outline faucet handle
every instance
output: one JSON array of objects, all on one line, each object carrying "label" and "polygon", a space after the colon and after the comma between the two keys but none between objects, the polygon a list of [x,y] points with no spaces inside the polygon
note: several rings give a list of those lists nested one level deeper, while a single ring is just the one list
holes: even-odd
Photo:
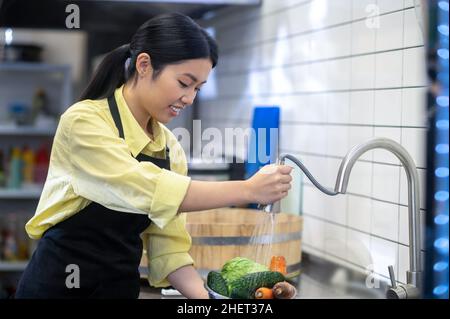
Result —
[{"label": "faucet handle", "polygon": [[389,266],[388,266],[390,281],[391,279],[391,287],[394,289],[398,288],[397,287],[395,277],[394,270],[392,265],[391,265]]}]

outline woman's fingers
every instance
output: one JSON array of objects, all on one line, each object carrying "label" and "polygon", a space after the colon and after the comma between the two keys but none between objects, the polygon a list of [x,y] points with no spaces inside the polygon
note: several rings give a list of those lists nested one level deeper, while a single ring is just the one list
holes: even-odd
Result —
[{"label": "woman's fingers", "polygon": [[285,174],[290,174],[293,168],[291,166],[285,165],[278,165],[278,171],[282,174],[287,175]]}]

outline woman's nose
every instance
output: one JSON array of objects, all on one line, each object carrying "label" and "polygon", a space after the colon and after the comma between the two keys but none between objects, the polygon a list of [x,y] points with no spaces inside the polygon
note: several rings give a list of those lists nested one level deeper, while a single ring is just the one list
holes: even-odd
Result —
[{"label": "woman's nose", "polygon": [[183,95],[181,99],[182,103],[186,105],[190,105],[193,104],[194,100],[196,96],[196,91],[193,92],[189,94]]}]

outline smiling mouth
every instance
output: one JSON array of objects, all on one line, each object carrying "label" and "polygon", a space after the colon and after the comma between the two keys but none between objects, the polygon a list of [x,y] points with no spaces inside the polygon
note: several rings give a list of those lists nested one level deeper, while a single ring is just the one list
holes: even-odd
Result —
[{"label": "smiling mouth", "polygon": [[180,112],[180,111],[184,109],[183,107],[179,107],[172,105],[169,106],[172,111],[178,115]]}]

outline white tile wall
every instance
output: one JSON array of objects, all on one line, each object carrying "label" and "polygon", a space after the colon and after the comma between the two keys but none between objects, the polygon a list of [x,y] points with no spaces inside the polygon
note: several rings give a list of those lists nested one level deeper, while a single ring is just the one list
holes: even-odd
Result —
[{"label": "white tile wall", "polygon": [[373,202],[371,199],[358,196],[348,195],[348,226],[350,227],[366,233],[371,233],[371,219]]},{"label": "white tile wall", "polygon": [[402,51],[391,51],[389,52],[376,54],[375,85],[376,88],[384,88],[401,87],[402,83],[402,76],[403,72],[402,61]]},{"label": "white tile wall", "polygon": [[[417,165],[421,189],[421,207],[425,208],[425,183],[426,169],[425,152],[427,117],[425,106],[426,84],[424,39],[411,0],[265,0],[260,8],[236,10],[227,9],[205,25],[215,27],[221,54],[216,73],[215,95],[200,96],[201,104],[200,114],[210,126],[244,127],[250,124],[253,105],[281,105],[281,150],[299,157],[321,183],[333,188],[341,159],[351,147],[375,136],[393,139],[407,149]],[[398,281],[405,282],[409,255],[406,176],[397,158],[385,151],[377,150],[365,153],[356,163],[351,174],[346,195],[330,197],[321,193],[305,177],[303,198],[304,228],[304,250],[350,266],[371,267],[384,278],[388,277],[387,265],[393,265]],[[423,226],[426,212],[422,209],[421,216]]]}]

